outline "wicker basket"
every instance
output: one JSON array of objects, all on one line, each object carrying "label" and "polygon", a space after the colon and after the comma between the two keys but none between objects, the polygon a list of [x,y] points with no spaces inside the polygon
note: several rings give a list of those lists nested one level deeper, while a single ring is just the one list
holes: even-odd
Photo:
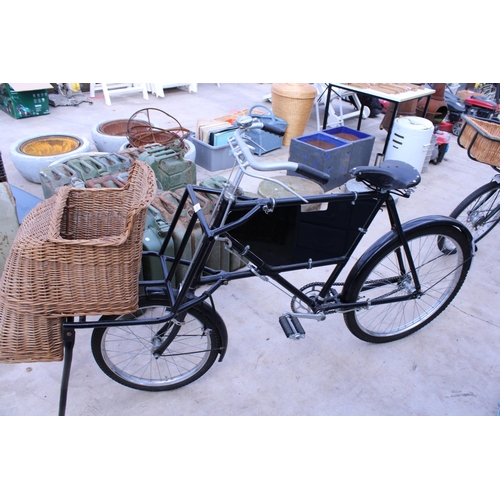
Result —
[{"label": "wicker basket", "polygon": [[287,122],[288,124],[283,140],[283,146],[290,146],[291,139],[299,136],[303,134],[307,125],[317,94],[315,87],[309,84],[297,83],[298,84],[278,83],[273,83],[271,88],[272,100],[272,109],[275,116],[280,118]]},{"label": "wicker basket", "polygon": [[23,363],[59,361],[63,360],[62,318],[50,318],[40,315],[20,312],[15,305],[10,304],[6,299],[0,297],[0,363]]},{"label": "wicker basket", "polygon": [[500,167],[500,123],[492,121],[463,116],[464,123],[458,140],[458,144],[465,149],[467,149],[469,157],[474,160],[491,165],[495,167]]},{"label": "wicker basket", "polygon": [[123,188],[78,189],[65,186],[55,195],[36,206],[24,219],[13,242],[0,282],[0,360],[11,359],[11,352],[5,345],[12,343],[20,348],[19,358],[24,359],[25,336],[31,336],[30,345],[45,345],[45,337],[60,337],[60,318],[73,316],[130,313],[138,308],[138,281],[142,251],[142,244],[147,208],[156,194],[156,182],[153,170],[145,162],[135,162],[130,171],[129,179]]}]

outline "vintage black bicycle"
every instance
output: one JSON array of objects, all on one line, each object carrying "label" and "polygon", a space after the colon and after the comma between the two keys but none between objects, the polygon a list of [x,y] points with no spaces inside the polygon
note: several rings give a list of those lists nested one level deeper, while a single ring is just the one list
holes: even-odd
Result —
[{"label": "vintage black bicycle", "polygon": [[[223,360],[228,348],[228,332],[223,319],[218,313],[214,298],[219,288],[239,279],[258,278],[272,282],[292,298],[285,313],[276,316],[287,338],[296,339],[305,337],[305,321],[323,321],[332,313],[343,314],[348,329],[361,340],[377,343],[389,342],[408,336],[433,320],[448,306],[463,284],[471,265],[473,254],[472,236],[464,225],[453,218],[442,216],[427,216],[401,223],[394,196],[408,197],[421,179],[418,171],[406,163],[387,161],[376,167],[356,167],[350,173],[368,188],[359,192],[331,193],[307,197],[291,192],[290,197],[261,199],[241,194],[240,185],[245,175],[266,179],[260,173],[282,170],[324,183],[328,181],[328,174],[294,162],[266,163],[257,161],[247,138],[248,131],[263,128],[272,134],[282,132],[249,116],[239,118],[230,146],[236,165],[222,190],[188,185],[171,222],[160,252],[144,252],[144,258],[156,260],[162,275],[140,280],[140,307],[135,313],[116,316],[103,316],[97,321],[64,322],[63,333],[68,349],[62,387],[61,408],[65,406],[65,393],[71,359],[70,348],[77,328],[93,328],[91,347],[97,364],[112,379],[128,387],[149,391],[161,391],[179,388],[198,379],[218,360]],[[388,214],[389,230],[348,269],[348,262],[376,216],[382,211]],[[245,266],[231,272],[210,268],[207,263],[216,243],[243,260]],[[325,282],[314,282],[298,287],[291,280],[296,270],[310,269],[329,265],[333,269]],[[166,248],[187,205],[192,207],[190,221],[175,256],[166,256]],[[210,216],[205,216],[197,199],[203,194],[215,197],[217,201]],[[196,227],[202,230],[195,252],[190,260],[182,257]],[[180,268],[184,270],[182,282],[174,282]],[[348,271],[345,281],[338,281],[343,270]]]},{"label": "vintage black bicycle", "polygon": [[468,196],[451,212],[450,216],[462,222],[471,231],[476,243],[486,236],[500,221],[500,121],[481,119],[464,116],[464,125],[457,140],[458,144],[467,150],[468,158],[487,164],[497,172],[489,182],[481,186]]}]

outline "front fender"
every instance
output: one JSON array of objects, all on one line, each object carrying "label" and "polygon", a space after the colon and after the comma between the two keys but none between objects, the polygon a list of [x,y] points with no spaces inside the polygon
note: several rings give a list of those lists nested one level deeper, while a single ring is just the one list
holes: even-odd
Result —
[{"label": "front fender", "polygon": [[222,348],[218,360],[220,362],[222,361],[227,351],[228,343],[228,334],[227,329],[225,323],[222,318],[216,310],[211,306],[204,301],[201,306],[205,312],[209,315],[214,324],[218,329],[221,335],[222,339]]},{"label": "front fender", "polygon": [[[220,333],[222,342],[222,348],[219,356],[218,361],[222,361],[227,351],[228,343],[228,332],[224,321],[218,312],[216,311],[215,306],[212,301],[213,307],[205,301],[192,306],[201,312],[211,320]],[[153,289],[152,286],[149,290],[149,295],[145,296],[139,303],[139,307],[153,303],[163,305],[168,304],[169,302],[166,296],[163,292],[161,288]],[[177,295],[177,290],[175,290],[173,294]],[[157,292],[156,296],[154,292]]]},{"label": "front fender", "polygon": [[[440,225],[455,227],[466,237],[470,247],[470,258],[474,255],[475,246],[473,242],[473,236],[466,226],[457,220],[453,218],[445,216],[423,216],[404,223],[402,224],[402,228],[405,233],[409,233],[413,231]],[[385,246],[393,244],[399,239],[396,231],[393,229],[381,237],[366,250],[350,271],[343,288],[342,297],[345,299],[347,293],[352,284],[357,278],[361,271],[370,259]]]}]

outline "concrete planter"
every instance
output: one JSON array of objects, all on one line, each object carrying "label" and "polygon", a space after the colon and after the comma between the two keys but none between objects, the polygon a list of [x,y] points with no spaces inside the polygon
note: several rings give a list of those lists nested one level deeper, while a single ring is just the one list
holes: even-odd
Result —
[{"label": "concrete planter", "polygon": [[75,135],[61,134],[49,134],[51,135],[29,137],[16,142],[10,148],[10,154],[13,164],[23,177],[32,182],[40,184],[40,170],[59,160],[76,154],[88,152],[90,149],[90,144],[87,139]]},{"label": "concrete planter", "polygon": [[[129,119],[119,119],[117,120],[110,120],[99,123],[93,126],[91,132],[92,138],[96,147],[99,152],[107,152],[114,153],[120,150],[125,143],[128,143],[128,135],[127,131],[129,122]],[[140,120],[134,120],[134,123],[147,125],[147,122]]]}]

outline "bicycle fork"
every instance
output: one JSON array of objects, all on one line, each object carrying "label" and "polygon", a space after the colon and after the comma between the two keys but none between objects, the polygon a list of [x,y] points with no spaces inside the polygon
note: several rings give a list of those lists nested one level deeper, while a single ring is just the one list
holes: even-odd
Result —
[{"label": "bicycle fork", "polygon": [[[474,225],[484,225],[488,222],[494,217],[496,216],[500,209],[500,204],[498,204],[491,211],[488,209],[485,217],[477,217],[477,221],[473,221]],[[491,193],[488,197],[481,201],[481,204],[474,208],[471,212],[472,213],[477,209],[481,210],[483,205],[489,201],[494,196],[495,198],[489,206],[493,206],[499,194]],[[495,182],[500,185],[500,174],[498,174],[493,177],[491,182]]]}]

